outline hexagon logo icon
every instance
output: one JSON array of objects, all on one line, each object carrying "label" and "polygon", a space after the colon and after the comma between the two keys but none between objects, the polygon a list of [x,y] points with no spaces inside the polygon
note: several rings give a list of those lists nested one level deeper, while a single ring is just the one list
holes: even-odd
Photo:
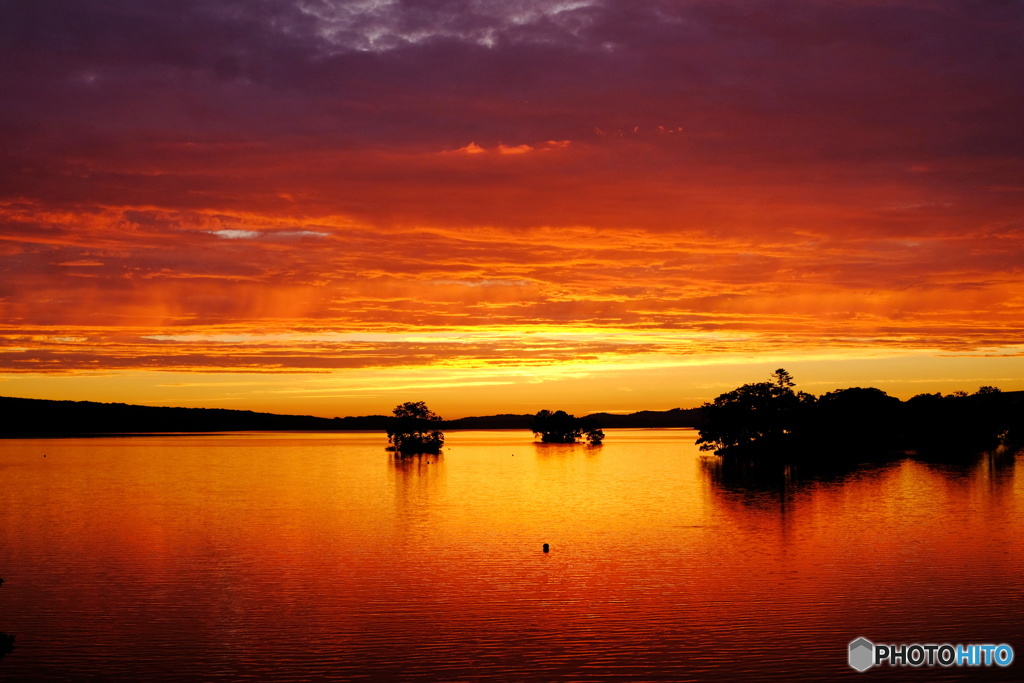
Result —
[{"label": "hexagon logo icon", "polygon": [[873,657],[874,643],[862,637],[849,643],[849,665],[854,669],[860,672],[865,671],[873,665]]}]

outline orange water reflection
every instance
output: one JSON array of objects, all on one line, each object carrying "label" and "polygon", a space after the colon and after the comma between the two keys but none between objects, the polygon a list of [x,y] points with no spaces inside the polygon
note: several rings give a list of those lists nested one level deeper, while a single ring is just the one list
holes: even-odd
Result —
[{"label": "orange water reflection", "polygon": [[[1015,458],[987,459],[966,466],[928,465],[909,460],[826,476],[744,479],[723,474],[698,453],[688,430],[611,431],[603,447],[534,444],[526,432],[452,432],[443,455],[395,459],[379,434],[239,435],[5,442],[0,458],[6,501],[0,513],[0,574],[8,581],[0,593],[0,629],[18,635],[18,649],[0,663],[0,672],[31,679],[99,673],[110,680],[256,677],[268,680],[348,679],[363,676],[409,680],[662,678],[746,677],[811,680],[846,674],[845,643],[860,635],[884,642],[1011,642],[1024,636],[1024,623],[1015,608],[1024,596],[1024,496]],[[872,671],[873,677],[971,679],[996,671]]]}]

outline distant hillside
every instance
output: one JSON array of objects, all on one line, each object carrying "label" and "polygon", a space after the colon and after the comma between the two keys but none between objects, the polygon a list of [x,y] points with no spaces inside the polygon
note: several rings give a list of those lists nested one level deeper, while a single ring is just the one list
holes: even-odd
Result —
[{"label": "distant hillside", "polygon": [[[393,418],[381,415],[337,418],[287,415],[223,409],[156,407],[135,405],[0,397],[0,437],[43,436],[64,436],[97,434],[255,431],[385,431]],[[604,428],[692,427],[699,423],[700,409],[665,411],[643,411],[627,415],[600,413],[590,415]],[[445,421],[442,428],[446,430],[490,429],[530,429],[533,415],[500,414],[491,416],[469,417]]]},{"label": "distant hillside", "polygon": [[331,419],[308,416],[290,416],[239,410],[157,407],[89,402],[61,401],[0,397],[0,414],[3,418],[0,428],[0,437],[150,432],[288,431],[309,430],[384,430],[391,418],[383,416]]},{"label": "distant hillside", "polygon": [[[603,413],[595,413],[584,417],[595,419],[602,428],[652,428],[693,427],[700,423],[701,409],[681,409],[677,408],[666,411],[642,411],[626,415]],[[445,429],[530,429],[534,416],[530,414],[516,415],[512,413],[492,416],[470,417],[447,421],[443,424]]]},{"label": "distant hillside", "polygon": [[450,430],[495,429],[529,429],[533,418],[532,415],[501,414],[490,416],[468,417],[443,421],[443,429]]},{"label": "distant hillside", "polygon": [[594,419],[604,428],[670,428],[695,427],[700,424],[702,417],[702,412],[700,408],[688,409],[675,408],[667,411],[641,411],[626,415],[603,413],[597,413],[587,416]]}]

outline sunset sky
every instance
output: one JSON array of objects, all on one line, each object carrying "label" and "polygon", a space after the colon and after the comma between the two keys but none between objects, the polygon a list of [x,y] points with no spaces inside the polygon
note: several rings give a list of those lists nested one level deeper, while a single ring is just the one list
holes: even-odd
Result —
[{"label": "sunset sky", "polygon": [[845,386],[875,386],[903,399],[924,392],[1024,387],[1024,3],[1013,0],[663,0],[0,0],[0,395],[247,409],[332,416],[388,413],[399,401],[422,400],[446,417],[562,408],[576,413],[691,407],[785,366],[802,389],[817,394]]}]

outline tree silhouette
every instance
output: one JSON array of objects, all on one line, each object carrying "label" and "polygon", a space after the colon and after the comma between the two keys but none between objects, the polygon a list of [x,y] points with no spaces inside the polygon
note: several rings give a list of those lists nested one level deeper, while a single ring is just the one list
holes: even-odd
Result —
[{"label": "tree silhouette", "polygon": [[781,390],[791,389],[796,385],[790,373],[784,369],[780,368],[773,373],[770,378],[773,384]]},{"label": "tree silhouette", "polygon": [[531,428],[535,436],[539,435],[543,443],[573,443],[581,436],[582,431],[579,426],[577,418],[561,410],[553,412],[544,408],[535,415]]},{"label": "tree silhouette", "polygon": [[765,382],[746,384],[734,390],[720,395],[713,402],[702,405],[705,417],[697,442],[701,450],[712,451],[719,455],[739,453],[753,449],[764,451],[782,449],[792,444],[804,408],[816,400],[811,394],[793,392],[794,383],[791,374],[780,368]]},{"label": "tree silhouette", "polygon": [[538,412],[534,417],[531,428],[535,435],[541,437],[541,441],[545,443],[575,443],[584,433],[592,445],[600,445],[605,437],[602,430],[595,420],[588,418],[581,419],[560,410],[554,412],[545,409]]},{"label": "tree silhouette", "polygon": [[588,442],[592,445],[601,445],[605,437],[603,430],[593,418],[581,418],[579,422],[583,433],[587,438]]},{"label": "tree silhouette", "polygon": [[817,445],[828,445],[831,451],[841,451],[849,454],[862,453],[867,450],[890,449],[902,443],[904,428],[901,401],[876,388],[853,387],[829,392],[818,398],[811,418],[804,427],[808,442]]},{"label": "tree silhouette", "polygon": [[445,438],[439,428],[442,418],[428,408],[423,400],[418,402],[407,402],[396,407],[393,411],[395,417],[386,431],[390,445],[387,449],[403,455],[420,454],[439,454]]},{"label": "tree silhouette", "polygon": [[1020,434],[1022,400],[1017,396],[1005,394],[995,387],[983,385],[974,395],[960,390],[944,396],[940,393],[915,395],[905,403],[905,428],[908,448],[925,457],[943,459],[956,456],[965,452],[976,452],[995,449],[1002,445],[1016,448],[1021,446]]}]

